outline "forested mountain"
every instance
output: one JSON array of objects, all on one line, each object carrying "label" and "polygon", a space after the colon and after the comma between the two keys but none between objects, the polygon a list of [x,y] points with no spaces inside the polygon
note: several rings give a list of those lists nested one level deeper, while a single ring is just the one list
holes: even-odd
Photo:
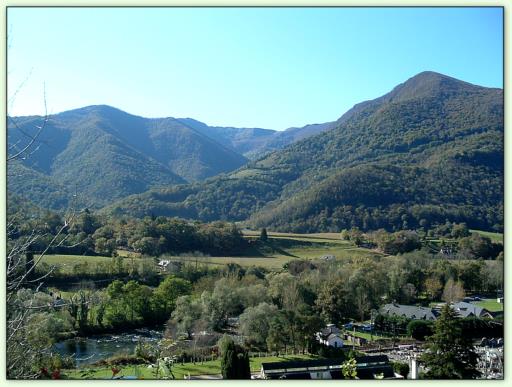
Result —
[{"label": "forested mountain", "polygon": [[298,128],[294,127],[281,131],[257,128],[241,128],[227,127],[209,126],[201,122],[188,118],[183,119],[177,119],[182,123],[217,141],[250,159],[256,159],[263,155],[275,150],[281,149],[300,140],[330,129],[333,123],[331,122],[319,124],[313,124]]},{"label": "forested mountain", "polygon": [[408,80],[380,98],[358,104],[346,113],[326,132],[307,138],[252,162],[230,174],[210,179],[204,183],[149,192],[130,197],[109,207],[109,211],[139,216],[151,214],[176,215],[205,220],[223,219],[248,221],[253,226],[267,226],[275,229],[301,231],[335,230],[355,226],[365,229],[414,227],[447,220],[467,222],[472,227],[500,230],[503,224],[503,90],[481,87],[433,72],[424,72]]},{"label": "forested mountain", "polygon": [[[118,199],[153,188],[200,181],[219,174],[233,171],[249,161],[243,154],[261,155],[271,150],[281,148],[301,138],[325,129],[323,125],[314,125],[303,128],[292,128],[283,132],[265,129],[251,128],[213,127],[192,119],[177,119],[173,118],[149,119],[132,115],[106,105],[98,105],[64,112],[50,117],[31,152],[16,163],[10,165],[9,184],[10,189],[44,207],[63,210],[79,197],[81,205],[98,208]],[[16,117],[9,120],[8,141],[11,154],[24,146],[43,124],[43,117]]]}]

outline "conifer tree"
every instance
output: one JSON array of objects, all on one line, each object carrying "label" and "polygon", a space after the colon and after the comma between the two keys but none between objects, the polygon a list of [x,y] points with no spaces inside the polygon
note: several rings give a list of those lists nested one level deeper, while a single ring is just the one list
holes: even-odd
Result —
[{"label": "conifer tree", "polygon": [[446,303],[439,318],[434,324],[434,334],[427,339],[426,349],[421,359],[428,370],[424,376],[428,379],[473,379],[479,376],[480,372],[476,369],[478,358],[470,338],[464,337],[461,327],[461,323],[456,312]]}]

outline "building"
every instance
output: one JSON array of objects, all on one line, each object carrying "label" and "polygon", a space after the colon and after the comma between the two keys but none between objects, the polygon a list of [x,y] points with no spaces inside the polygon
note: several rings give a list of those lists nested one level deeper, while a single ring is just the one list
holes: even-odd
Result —
[{"label": "building", "polygon": [[394,303],[390,303],[392,304],[387,304],[381,307],[380,314],[387,316],[395,316],[402,317],[415,320],[426,320],[433,321],[437,319],[437,316],[432,308],[418,306],[406,305],[401,305]]},{"label": "building", "polygon": [[[285,362],[267,363],[262,363],[260,374],[260,379],[344,379],[342,371],[342,365],[345,360],[341,359],[316,359],[312,360]],[[357,379],[403,379],[403,377],[394,373],[393,369],[389,363],[388,357],[384,355],[370,356],[356,357],[357,366]]]},{"label": "building", "polygon": [[453,303],[451,307],[462,317],[468,317],[489,318],[493,318],[492,314],[487,310],[474,304],[466,302]]},{"label": "building", "polygon": [[343,347],[343,340],[341,336],[341,332],[339,328],[338,328],[333,324],[329,324],[319,332],[316,333],[316,337],[319,342],[324,345],[339,348]]},{"label": "building", "polygon": [[[431,308],[408,305],[401,305],[393,303],[394,304],[387,304],[381,307],[380,314],[387,316],[396,316],[416,320],[428,320],[432,321],[436,320],[441,310],[441,306],[439,305],[435,308]],[[487,318],[493,318],[493,315],[487,310],[472,303],[466,302],[459,302],[450,305],[458,314],[462,318],[468,317]]]},{"label": "building", "polygon": [[170,262],[169,260],[160,260],[158,264],[158,268],[159,267],[161,271],[167,271],[167,267],[169,266]]}]

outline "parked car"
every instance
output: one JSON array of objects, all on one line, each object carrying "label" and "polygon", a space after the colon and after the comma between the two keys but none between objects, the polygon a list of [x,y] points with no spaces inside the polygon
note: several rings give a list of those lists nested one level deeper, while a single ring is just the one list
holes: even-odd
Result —
[{"label": "parked car", "polygon": [[371,331],[373,327],[372,324],[364,324],[366,325],[362,325],[361,329],[363,329],[361,330],[365,332],[369,332]]}]

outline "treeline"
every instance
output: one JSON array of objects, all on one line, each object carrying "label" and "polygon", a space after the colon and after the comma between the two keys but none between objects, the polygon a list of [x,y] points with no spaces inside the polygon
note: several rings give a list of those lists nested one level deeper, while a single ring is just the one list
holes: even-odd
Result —
[{"label": "treeline", "polygon": [[[493,242],[489,237],[483,236],[476,232],[470,232],[465,223],[452,223],[448,222],[427,231],[423,229],[417,230],[405,230],[394,232],[388,232],[382,229],[376,231],[363,233],[360,229],[356,228],[342,230],[340,234],[341,239],[353,241],[355,245],[370,248],[375,248],[387,254],[394,255],[410,252],[424,247],[438,253],[442,257],[462,259],[499,259],[503,261],[503,244]],[[440,238],[440,242],[433,242],[433,238]]]},{"label": "treeline", "polygon": [[[11,238],[13,241],[22,238],[28,239],[37,236],[32,242],[30,248],[34,251],[42,251],[51,245],[49,253],[59,254],[115,255],[118,248],[147,255],[158,256],[165,253],[174,254],[197,251],[207,254],[226,254],[235,255],[241,252],[246,246],[246,242],[237,226],[231,223],[223,222],[204,223],[197,221],[189,221],[177,218],[155,217],[147,217],[143,219],[123,218],[117,218],[95,215],[87,209],[65,221],[64,216],[51,212],[46,212],[35,218],[26,218],[20,211],[11,216],[12,222]],[[65,222],[69,222],[68,226],[64,227]]]}]

